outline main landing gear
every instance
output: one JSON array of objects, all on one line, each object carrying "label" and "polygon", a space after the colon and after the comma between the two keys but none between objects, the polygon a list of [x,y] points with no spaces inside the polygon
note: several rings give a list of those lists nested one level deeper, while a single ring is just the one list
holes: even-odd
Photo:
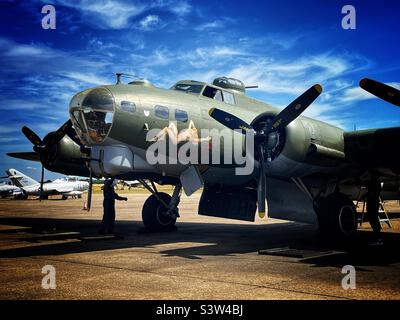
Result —
[{"label": "main landing gear", "polygon": [[[358,217],[356,207],[351,199],[344,194],[336,191],[325,197],[320,196],[314,199],[314,208],[317,215],[320,235],[324,237],[348,241],[356,235],[358,222]],[[379,216],[379,212],[381,188],[381,184],[377,178],[373,176],[367,183],[367,194],[365,195],[367,206],[367,213],[368,219],[374,232],[375,241],[379,243],[381,226]]]},{"label": "main landing gear", "polygon": [[325,197],[319,197],[314,200],[314,208],[317,215],[320,235],[329,239],[350,240],[356,235],[357,229],[357,213],[356,208],[352,200],[345,195],[339,192],[334,192]]},{"label": "main landing gear", "polygon": [[149,186],[147,182],[143,180],[138,181],[148,190],[153,194],[144,203],[142,211],[142,215],[143,223],[147,230],[152,231],[165,231],[174,230],[176,221],[179,216],[178,210],[178,206],[180,199],[180,195],[182,188],[182,184],[177,184],[174,189],[172,196],[169,195],[163,192],[158,192],[154,183],[151,181],[151,186]]}]

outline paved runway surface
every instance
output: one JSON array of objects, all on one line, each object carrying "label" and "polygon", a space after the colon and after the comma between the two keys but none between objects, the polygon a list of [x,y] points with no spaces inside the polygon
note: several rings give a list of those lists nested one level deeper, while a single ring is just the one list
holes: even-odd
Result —
[{"label": "paved runway surface", "polygon": [[[199,194],[189,198],[183,197],[180,208],[181,217],[177,231],[165,233],[142,233],[141,212],[142,205],[148,195],[143,192],[128,195],[128,203],[117,203],[117,231],[121,237],[114,239],[97,238],[97,231],[102,214],[100,194],[94,194],[94,209],[89,213],[82,211],[82,200],[28,200],[24,201],[0,200],[0,299],[400,299],[400,220],[393,219],[394,229],[384,231],[385,246],[381,248],[372,248],[366,244],[371,240],[371,232],[366,223],[360,231],[357,242],[351,246],[335,246],[318,242],[314,226],[276,220],[257,221],[253,224],[215,218],[196,216]],[[343,275],[341,271],[344,265],[355,265],[357,290],[344,290],[341,285]],[[44,290],[41,285],[43,275],[41,271],[44,265],[53,265],[56,270],[56,290]],[[279,255],[272,254],[260,255],[259,250],[271,249]]]}]

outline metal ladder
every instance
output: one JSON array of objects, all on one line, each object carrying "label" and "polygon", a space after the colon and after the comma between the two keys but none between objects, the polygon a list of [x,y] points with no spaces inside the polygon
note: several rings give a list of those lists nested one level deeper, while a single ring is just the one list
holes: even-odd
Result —
[{"label": "metal ladder", "polygon": [[[386,209],[383,201],[380,196],[379,198],[379,209],[378,213],[379,217],[379,220],[382,227],[385,223],[387,224],[389,228],[393,228]],[[364,217],[366,212],[366,202],[360,199],[358,199],[356,205],[357,209],[359,206],[359,202],[363,202],[361,217],[358,218],[359,226],[361,226],[364,221]]]}]

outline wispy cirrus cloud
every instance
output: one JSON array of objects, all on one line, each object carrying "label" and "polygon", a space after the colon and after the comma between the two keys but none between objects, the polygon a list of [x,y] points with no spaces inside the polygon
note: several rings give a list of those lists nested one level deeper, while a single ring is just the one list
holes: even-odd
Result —
[{"label": "wispy cirrus cloud", "polygon": [[[259,85],[258,89],[253,91],[270,102],[279,106],[300,94],[311,85],[321,82],[327,85],[327,93],[321,97],[321,112],[314,111],[313,115],[321,120],[329,120],[341,125],[345,122],[346,116],[342,113],[338,116],[333,115],[336,110],[340,110],[343,104],[355,101],[353,89],[348,86],[352,84],[342,76],[362,67],[364,59],[343,54],[330,52],[306,55],[292,59],[283,58],[278,54],[264,53],[252,44],[254,50],[250,50],[246,42],[233,46],[228,46],[218,42],[214,45],[195,47],[190,50],[177,50],[164,46],[141,52],[130,53],[128,49],[116,41],[106,43],[99,39],[93,39],[88,45],[88,50],[95,46],[104,50],[95,51],[102,57],[91,56],[58,50],[40,43],[24,44],[14,42],[3,38],[0,42],[0,50],[5,58],[8,68],[21,70],[18,65],[29,57],[31,62],[25,65],[24,73],[28,72],[29,76],[23,75],[25,82],[22,86],[26,92],[31,92],[31,100],[26,101],[25,105],[20,101],[9,99],[5,105],[26,110],[35,108],[42,104],[43,109],[64,106],[58,109],[61,116],[66,110],[69,100],[74,93],[87,87],[109,83],[114,80],[112,74],[117,70],[128,71],[130,65],[134,66],[132,73],[149,78],[164,86],[168,87],[181,78],[189,78],[211,82],[214,77],[224,75],[240,79],[249,85]],[[103,54],[106,50],[124,52],[124,57]],[[47,101],[44,106],[42,92],[46,92]],[[44,65],[44,62],[50,58],[51,62]],[[168,70],[167,74],[161,71]]]},{"label": "wispy cirrus cloud", "polygon": [[151,14],[153,15],[148,15],[139,21],[135,28],[142,31],[149,31],[162,28],[166,24],[163,24],[161,19],[156,15]]},{"label": "wispy cirrus cloud", "polygon": [[220,29],[227,28],[230,24],[234,24],[235,20],[229,17],[218,17],[220,18],[214,20],[205,22],[195,26],[194,30],[201,32],[203,32],[208,31],[206,32],[215,31],[224,31]]},{"label": "wispy cirrus cloud", "polygon": [[[143,1],[135,0],[102,0],[98,1],[84,0],[53,0],[54,4],[66,7],[77,11],[81,15],[81,19],[87,24],[100,29],[126,29],[133,26],[138,18],[140,19],[142,15],[154,11],[159,11],[172,14],[180,18],[184,17],[191,12],[192,7],[187,1],[183,0],[176,2],[169,0],[162,1],[154,0]],[[146,24],[150,23],[144,17],[136,25],[141,26],[143,22]],[[154,19],[155,14],[149,14],[147,19]],[[47,1],[41,0],[44,4]]]},{"label": "wispy cirrus cloud", "polygon": [[[368,100],[377,98],[375,96],[359,87],[350,87],[343,91],[342,96],[338,97],[339,101],[348,103],[352,103],[362,101]],[[400,89],[400,83],[398,82],[388,82],[390,83],[386,83],[386,84],[395,88]]]}]

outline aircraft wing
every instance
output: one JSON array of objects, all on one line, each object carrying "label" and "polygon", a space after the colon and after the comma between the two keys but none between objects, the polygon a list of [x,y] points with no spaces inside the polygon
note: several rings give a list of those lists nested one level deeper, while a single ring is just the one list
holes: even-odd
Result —
[{"label": "aircraft wing", "polygon": [[[400,154],[398,148],[400,137],[400,127],[367,130],[344,133],[346,158],[358,163],[362,168],[383,173],[387,175],[400,175]],[[400,107],[400,90],[384,83],[379,82],[375,80],[365,78],[360,81],[360,87],[379,98],[396,106]]]},{"label": "aircraft wing", "polygon": [[400,174],[400,153],[398,147],[398,143],[400,140],[400,127],[394,127],[392,128],[375,129],[349,132],[345,133],[344,137],[345,145],[345,152],[346,158],[358,164],[363,168],[371,170],[375,170],[389,176]]},{"label": "aircraft wing", "polygon": [[40,157],[38,153],[34,152],[17,152],[13,153],[7,153],[8,156],[16,158],[25,160],[34,161],[40,162]]},{"label": "aircraft wing", "polygon": [[62,194],[63,193],[68,193],[74,191],[74,188],[69,186],[58,186],[53,190],[57,191],[57,192]]}]

